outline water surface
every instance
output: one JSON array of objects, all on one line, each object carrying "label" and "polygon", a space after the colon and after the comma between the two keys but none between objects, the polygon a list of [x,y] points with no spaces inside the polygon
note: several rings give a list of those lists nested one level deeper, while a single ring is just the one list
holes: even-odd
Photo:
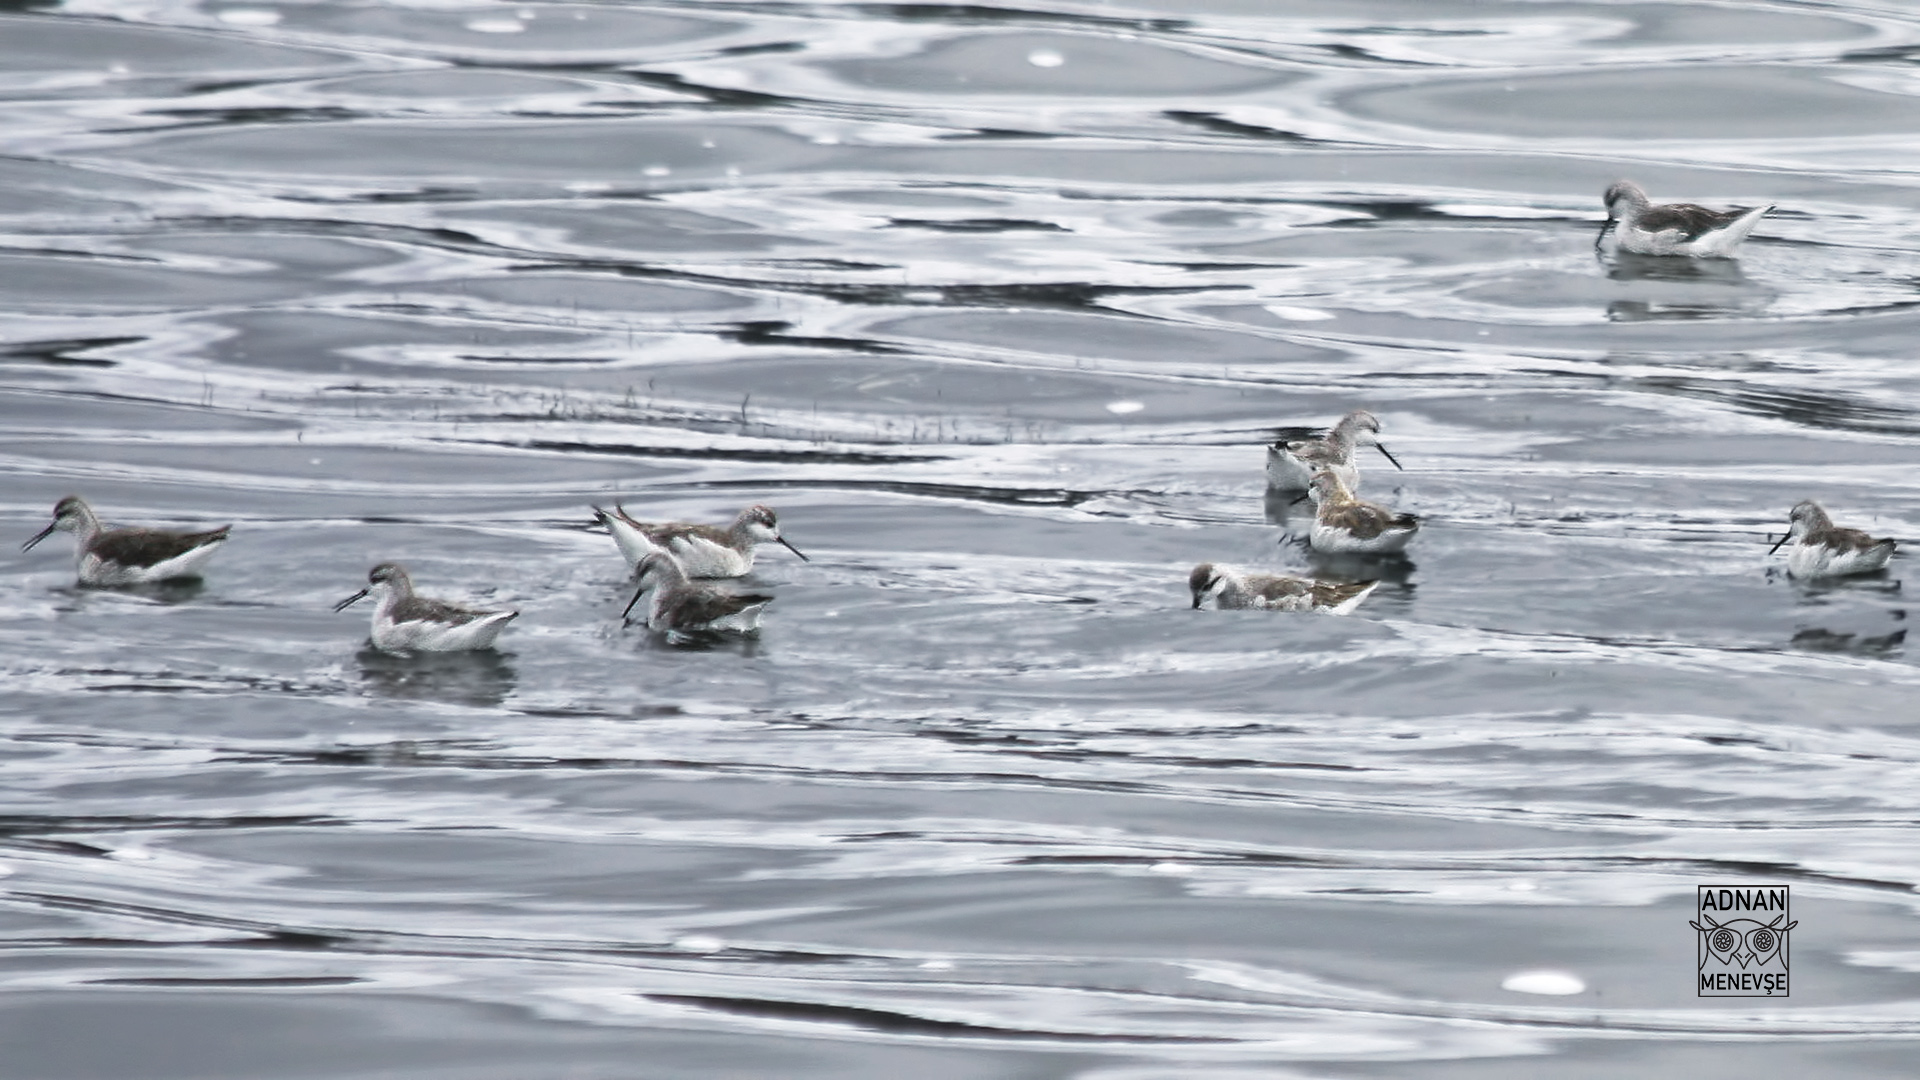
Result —
[{"label": "water surface", "polygon": [[[1876,534],[1920,538],[1918,303],[1920,18],[1880,3],[1068,3],[1045,6],[703,3],[387,5],[75,1],[0,8],[0,522],[23,541],[73,492],[116,522],[235,527],[203,583],[116,592],[75,589],[64,536],[25,554],[0,544],[1,1038],[16,1077],[1034,1077],[1907,1075],[1920,1025],[1920,782],[1903,556],[1885,574],[1818,586],[1791,581],[1766,547],[1803,497]],[[759,638],[682,648],[620,625],[627,573],[588,507],[619,501],[643,517],[716,521],[765,501],[809,561],[769,548],[747,585],[777,595]],[[1297,543],[1303,509],[1263,490],[1264,442],[1371,408],[1405,471],[1366,459],[1365,493],[1426,518],[1406,561],[1325,560]],[[1790,884],[1796,920],[1789,1001],[1694,996],[1696,885]],[[1602,189],[1626,175],[1664,199],[1778,206],[1737,259],[1698,263],[1595,253]],[[495,653],[397,659],[367,648],[365,611],[329,612],[389,558],[430,594],[522,611]],[[1185,574],[1198,561],[1383,582],[1348,619],[1189,610]],[[1539,970],[1573,975],[1576,994],[1534,994]]]}]

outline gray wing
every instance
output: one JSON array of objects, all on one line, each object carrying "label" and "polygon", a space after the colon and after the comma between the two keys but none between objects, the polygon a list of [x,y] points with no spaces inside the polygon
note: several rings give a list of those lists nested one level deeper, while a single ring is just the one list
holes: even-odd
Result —
[{"label": "gray wing", "polygon": [[184,533],[148,528],[131,528],[117,529],[104,534],[95,543],[93,553],[108,562],[137,567],[154,566],[226,538],[230,526],[204,532]]},{"label": "gray wing", "polygon": [[1859,552],[1866,552],[1874,550],[1884,545],[1891,550],[1896,542],[1890,538],[1875,538],[1861,530],[1851,528],[1837,527],[1825,533],[1820,539],[1828,545],[1837,548]]},{"label": "gray wing", "polygon": [[395,606],[393,617],[396,622],[429,622],[452,626],[463,625],[500,614],[500,612],[470,609],[442,601],[423,597],[409,597]]},{"label": "gray wing", "polygon": [[1336,456],[1330,444],[1320,439],[1295,441],[1287,444],[1287,450],[1303,462],[1313,465],[1329,465],[1335,462]]},{"label": "gray wing", "polygon": [[1369,503],[1357,503],[1328,512],[1325,518],[1326,524],[1349,531],[1357,539],[1373,539],[1392,529],[1414,527],[1418,522],[1414,515],[1405,513],[1397,514],[1385,508]]},{"label": "gray wing", "polygon": [[774,597],[761,594],[737,594],[717,592],[700,592],[685,595],[669,606],[666,613],[668,624],[674,627],[691,627],[708,625],[756,605],[770,602]]},{"label": "gray wing", "polygon": [[1312,588],[1312,583],[1299,578],[1281,575],[1250,575],[1248,585],[1264,600],[1269,602],[1300,597],[1308,593]]},{"label": "gray wing", "polygon": [[1693,204],[1681,203],[1655,206],[1639,217],[1639,226],[1650,232],[1679,231],[1688,240],[1693,240],[1715,230],[1728,226],[1750,211],[1751,208],[1737,208],[1726,211],[1716,211]]},{"label": "gray wing", "polygon": [[1379,582],[1369,581],[1354,583],[1321,582],[1317,581],[1312,584],[1314,603],[1319,606],[1328,607],[1335,607],[1373,588]]}]

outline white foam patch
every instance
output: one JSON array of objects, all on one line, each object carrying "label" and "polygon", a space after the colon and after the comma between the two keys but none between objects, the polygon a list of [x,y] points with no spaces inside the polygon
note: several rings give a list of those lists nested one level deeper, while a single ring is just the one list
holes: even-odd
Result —
[{"label": "white foam patch", "polygon": [[1054,68],[1062,66],[1065,62],[1065,57],[1060,52],[1049,49],[1036,49],[1029,53],[1027,57],[1028,63],[1034,66],[1044,68]]},{"label": "white foam patch", "polygon": [[1105,407],[1109,412],[1118,415],[1124,415],[1139,412],[1145,408],[1144,404],[1138,401],[1126,400],[1108,402]]},{"label": "white foam patch", "polygon": [[1282,305],[1266,305],[1265,310],[1277,317],[1291,321],[1318,321],[1336,318],[1333,313],[1319,309]]},{"label": "white foam patch", "polygon": [[1538,970],[1515,973],[1506,978],[1501,985],[1503,989],[1514,992],[1531,994],[1560,996],[1578,994],[1585,991],[1586,985],[1583,980],[1569,973],[1549,970]]},{"label": "white foam patch", "polygon": [[236,8],[219,11],[216,16],[221,21],[230,25],[263,27],[277,25],[282,19],[281,13],[272,10]]},{"label": "white foam patch", "polygon": [[478,33],[499,34],[521,33],[527,28],[520,20],[513,18],[478,18],[464,24],[467,30]]}]

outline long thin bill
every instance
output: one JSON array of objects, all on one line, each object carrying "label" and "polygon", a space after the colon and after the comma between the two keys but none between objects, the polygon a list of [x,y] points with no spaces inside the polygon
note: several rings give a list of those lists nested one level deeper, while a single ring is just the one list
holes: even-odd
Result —
[{"label": "long thin bill", "polygon": [[1789,532],[1782,536],[1778,541],[1774,542],[1768,553],[1770,555],[1774,554],[1782,546],[1792,537],[1792,533],[1790,529]]},{"label": "long thin bill", "polygon": [[1400,470],[1404,472],[1404,468],[1390,452],[1382,445],[1377,442],[1374,443],[1375,448]]},{"label": "long thin bill", "polygon": [[648,584],[643,577],[642,581],[631,599],[622,612],[623,623],[628,623],[631,610],[648,589]]},{"label": "long thin bill", "polygon": [[31,549],[52,534],[58,526],[57,519],[55,523],[51,524],[24,543],[21,549],[23,552]]},{"label": "long thin bill", "polygon": [[782,537],[777,537],[778,541],[789,550],[799,557],[804,561],[809,561],[811,560]]},{"label": "long thin bill", "polygon": [[369,594],[371,590],[369,589],[363,589],[334,605],[333,610],[338,612],[355,603]]}]

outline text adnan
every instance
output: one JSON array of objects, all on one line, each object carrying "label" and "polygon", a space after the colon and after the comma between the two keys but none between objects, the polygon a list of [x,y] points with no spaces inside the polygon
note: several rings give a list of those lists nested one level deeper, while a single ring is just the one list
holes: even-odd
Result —
[{"label": "text adnan", "polygon": [[1701,890],[1700,911],[1786,911],[1788,906],[1786,888],[1765,889],[1759,888],[1719,888]]}]

